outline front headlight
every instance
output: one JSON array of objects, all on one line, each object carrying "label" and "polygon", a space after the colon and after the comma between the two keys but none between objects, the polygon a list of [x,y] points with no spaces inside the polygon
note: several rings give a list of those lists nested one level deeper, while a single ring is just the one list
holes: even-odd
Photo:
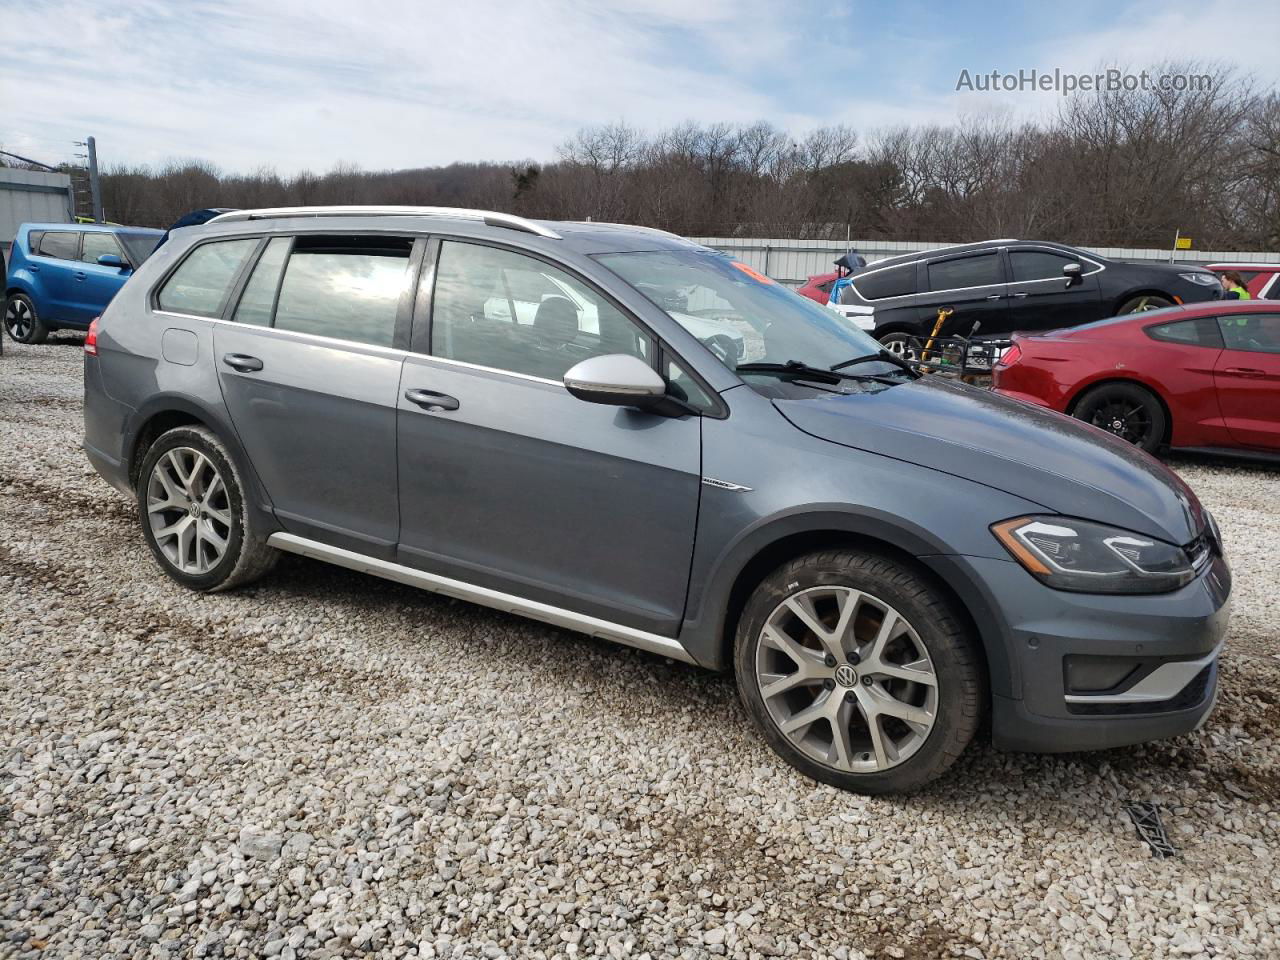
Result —
[{"label": "front headlight", "polygon": [[1054,516],[1020,517],[991,526],[993,534],[1024,568],[1050,587],[1074,592],[1145,594],[1173,591],[1194,579],[1195,572],[1185,552],[1178,546],[1128,531],[1085,520]]},{"label": "front headlight", "polygon": [[1219,283],[1217,276],[1211,273],[1198,273],[1181,273],[1177,275],[1181,278],[1192,283],[1204,286],[1212,286]]}]

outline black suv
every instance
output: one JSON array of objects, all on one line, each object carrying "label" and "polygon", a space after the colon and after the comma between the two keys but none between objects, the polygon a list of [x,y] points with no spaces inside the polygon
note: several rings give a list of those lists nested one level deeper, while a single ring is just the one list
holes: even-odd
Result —
[{"label": "black suv", "polygon": [[935,324],[939,307],[954,311],[943,327],[943,335],[968,335],[980,322],[980,336],[1005,335],[1014,331],[1036,331],[1073,326],[1124,313],[1214,299],[1222,295],[1217,276],[1207,269],[1182,265],[1123,263],[1057,243],[1005,239],[933,249],[878,261],[856,277],[845,292],[839,309],[891,349],[901,350],[910,337],[929,334]]}]

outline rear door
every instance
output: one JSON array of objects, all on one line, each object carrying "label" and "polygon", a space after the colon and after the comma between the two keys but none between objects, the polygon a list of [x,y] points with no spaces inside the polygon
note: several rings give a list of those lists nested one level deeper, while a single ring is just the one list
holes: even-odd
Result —
[{"label": "rear door", "polygon": [[41,235],[29,261],[28,268],[36,277],[41,289],[37,308],[43,320],[58,322],[79,322],[81,315],[76,306],[76,282],[74,274],[79,271],[80,231],[47,230]]},{"label": "rear door", "polygon": [[950,308],[953,312],[942,328],[941,334],[967,336],[974,332],[984,335],[1004,333],[1010,330],[1005,267],[1000,251],[995,249],[932,260],[924,265],[926,293],[917,300],[922,306],[921,324],[926,332],[933,330],[939,308]]},{"label": "rear door", "polygon": [[1218,317],[1224,348],[1215,366],[1215,379],[1219,402],[1227,428],[1235,442],[1250,447],[1280,450],[1280,313],[1231,314]]},{"label": "rear door", "polygon": [[[577,361],[601,354],[630,353],[656,365],[655,340],[598,288],[529,253],[447,238],[440,244],[433,285],[426,281],[421,298],[431,300],[429,330],[425,301],[415,314],[413,354],[406,360],[399,394],[400,562],[441,575],[662,635],[675,636],[685,603],[701,481],[701,430],[699,416],[672,418],[577,400],[566,391],[560,378]],[[541,298],[531,323],[485,306],[518,291],[546,288],[561,291]]]},{"label": "rear door", "polygon": [[[1104,318],[1098,276],[1102,269],[1100,265],[1082,258],[1068,256],[1055,250],[1027,246],[1008,249],[1010,277],[1009,292],[1009,322],[1012,330],[1038,332],[1082,324]],[[1069,285],[1062,269],[1069,264],[1077,264],[1081,269],[1080,282]]]},{"label": "rear door", "polygon": [[78,270],[74,271],[72,289],[75,299],[72,307],[79,322],[88,323],[106,307],[128,278],[132,271],[130,267],[112,267],[98,264],[98,257],[105,255],[116,255],[127,265],[129,261],[114,235],[108,232],[96,231],[85,231],[82,236]]},{"label": "rear door", "polygon": [[297,535],[387,559],[392,558],[399,529],[396,471],[396,407],[403,353],[397,346],[407,340],[412,281],[423,244],[408,237],[380,235],[302,235],[295,238],[276,237],[265,243],[228,322],[215,326],[214,349],[222,393],[241,442],[267,490],[283,527]]}]

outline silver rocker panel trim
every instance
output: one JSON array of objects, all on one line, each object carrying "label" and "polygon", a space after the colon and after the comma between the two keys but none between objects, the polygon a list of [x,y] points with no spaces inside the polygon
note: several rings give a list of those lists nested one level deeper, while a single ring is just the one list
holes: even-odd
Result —
[{"label": "silver rocker panel trim", "polygon": [[478,604],[692,664],[696,662],[683,646],[676,640],[524,598],[419,570],[283,532],[276,532],[268,538],[268,546],[447,596]]}]

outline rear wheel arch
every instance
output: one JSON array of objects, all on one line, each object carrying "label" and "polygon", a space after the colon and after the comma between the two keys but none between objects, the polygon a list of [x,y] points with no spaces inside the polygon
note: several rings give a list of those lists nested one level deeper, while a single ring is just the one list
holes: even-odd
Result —
[{"label": "rear wheel arch", "polygon": [[1068,415],[1074,416],[1078,405],[1085,396],[1097,388],[1117,384],[1139,388],[1150,394],[1162,408],[1165,416],[1165,426],[1162,444],[1171,443],[1174,426],[1174,419],[1169,405],[1161,389],[1143,380],[1134,377],[1112,376],[1092,381],[1078,388],[1066,404],[1065,411]]}]

